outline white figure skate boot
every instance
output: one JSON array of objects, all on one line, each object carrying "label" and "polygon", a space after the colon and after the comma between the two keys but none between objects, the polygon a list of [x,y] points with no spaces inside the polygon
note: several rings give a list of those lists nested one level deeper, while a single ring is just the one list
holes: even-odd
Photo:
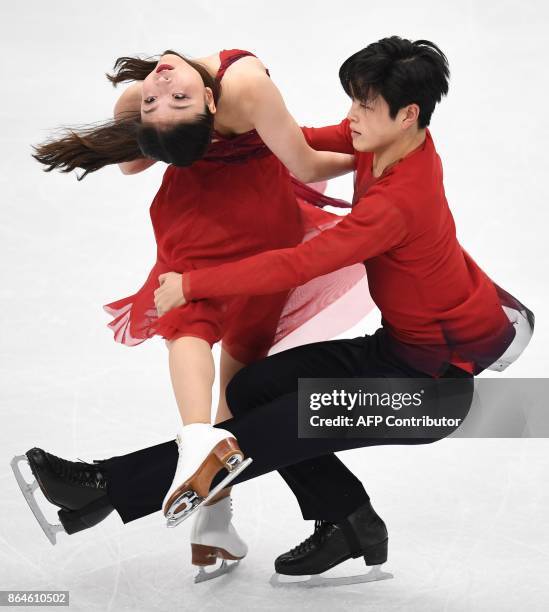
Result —
[{"label": "white figure skate boot", "polygon": [[[238,534],[232,523],[232,498],[228,496],[210,505],[203,505],[197,514],[192,527],[191,536],[192,564],[199,567],[199,572],[195,577],[195,582],[200,582],[211,579],[229,572],[233,570],[247,553],[248,547]],[[215,565],[218,558],[222,560],[221,566],[212,571],[206,572],[205,566]],[[235,561],[235,563],[227,563],[227,561]]]},{"label": "white figure skate boot", "polygon": [[[194,423],[183,427],[177,438],[179,457],[175,476],[171,487],[164,499],[162,506],[168,527],[175,527],[201,507],[203,503],[209,501],[251,463],[251,458],[245,459],[232,432],[219,428],[215,428],[206,423]],[[210,490],[213,479],[223,467],[229,472],[220,483]]]}]

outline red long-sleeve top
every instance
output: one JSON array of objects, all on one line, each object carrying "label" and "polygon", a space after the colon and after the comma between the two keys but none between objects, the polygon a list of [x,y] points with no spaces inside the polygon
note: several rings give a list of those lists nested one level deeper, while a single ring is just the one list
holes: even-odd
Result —
[{"label": "red long-sleeve top", "polygon": [[322,128],[303,128],[306,139],[313,148],[354,154],[356,162],[355,190],[352,211],[334,227],[295,247],[264,252],[235,262],[186,272],[183,276],[183,291],[187,301],[220,296],[275,293],[296,287],[316,277],[358,262],[365,263],[371,295],[381,312],[383,328],[398,342],[413,345],[452,347],[448,361],[461,365],[473,362],[465,350],[460,352],[460,346],[470,346],[501,334],[509,325],[493,283],[457,242],[454,221],[444,193],[442,165],[428,129],[423,144],[386,170],[378,179],[372,176],[373,154],[353,150],[348,121],[344,119],[340,124]]}]

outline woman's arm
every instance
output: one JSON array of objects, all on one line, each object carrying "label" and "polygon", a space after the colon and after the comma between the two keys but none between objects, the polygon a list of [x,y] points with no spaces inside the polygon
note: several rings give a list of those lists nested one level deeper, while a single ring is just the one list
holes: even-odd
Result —
[{"label": "woman's arm", "polygon": [[267,74],[256,72],[246,75],[244,86],[243,105],[244,111],[267,146],[297,178],[306,183],[323,180],[344,174],[354,169],[354,155],[313,150],[307,143],[301,129],[290,114],[278,89]]},{"label": "woman's arm", "polygon": [[[141,90],[142,86],[140,82],[136,82],[127,87],[117,101],[113,111],[115,119],[123,118],[129,114],[133,114],[140,111],[142,92]],[[123,174],[128,175],[139,173],[154,164],[156,160],[144,157],[132,161],[119,163],[118,165]]]}]

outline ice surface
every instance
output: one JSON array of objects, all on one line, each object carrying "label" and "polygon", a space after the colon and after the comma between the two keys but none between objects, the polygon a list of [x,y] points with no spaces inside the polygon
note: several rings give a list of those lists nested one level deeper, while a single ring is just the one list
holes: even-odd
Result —
[{"label": "ice surface", "polygon": [[[547,245],[546,148],[549,136],[542,103],[547,96],[546,43],[548,8],[542,1],[374,3],[210,1],[85,3],[32,1],[5,4],[1,10],[2,69],[0,75],[2,137],[0,217],[2,325],[0,352],[0,451],[0,589],[69,589],[72,610],[315,610],[503,611],[548,609],[549,536],[548,511],[549,457],[547,439],[449,440],[426,446],[358,449],[341,455],[362,480],[390,532],[389,562],[383,567],[396,578],[368,584],[287,592],[269,586],[274,558],[307,537],[314,526],[301,520],[297,505],[277,473],[235,487],[235,522],[251,548],[248,557],[228,577],[194,585],[188,541],[191,522],[169,530],[159,513],[126,526],[114,514],[93,530],[63,538],[53,548],[36,523],[13,478],[8,461],[36,445],[67,458],[100,459],[173,438],[176,413],[169,378],[166,348],[160,339],[130,349],[114,343],[101,305],[137,291],[154,261],[155,249],[147,210],[163,175],[160,163],[140,175],[124,176],[114,166],[78,182],[74,175],[45,174],[30,156],[30,145],[44,140],[58,125],[78,125],[110,117],[118,94],[103,77],[120,55],[154,54],[171,47],[196,57],[223,48],[250,48],[266,63],[300,124],[332,124],[345,116],[348,102],[338,83],[337,68],[348,55],[381,36],[393,34],[435,40],[448,55],[452,72],[450,94],[435,113],[431,129],[444,164],[446,191],[463,245],[492,278],[528,305],[537,315],[536,334],[522,358],[503,375],[522,377],[547,376]],[[333,181],[328,193],[349,198],[352,184],[348,177]],[[374,331],[380,319],[376,312],[346,336]],[[334,576],[363,572],[360,559],[335,569]]]}]

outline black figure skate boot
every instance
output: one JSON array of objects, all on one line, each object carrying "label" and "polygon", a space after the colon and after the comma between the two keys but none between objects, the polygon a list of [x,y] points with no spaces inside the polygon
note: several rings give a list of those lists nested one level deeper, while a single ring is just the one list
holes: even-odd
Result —
[{"label": "black figure skate boot", "polygon": [[[102,460],[91,463],[69,461],[50,454],[39,448],[31,448],[25,455],[14,457],[11,463],[15,476],[23,494],[38,522],[52,544],[56,544],[56,533],[62,531],[72,534],[96,525],[114,511],[106,493],[107,482]],[[53,526],[49,523],[38,505],[33,493],[38,487],[49,502],[60,508],[58,514],[61,524]],[[29,485],[23,477],[18,464],[26,460],[36,481]]]},{"label": "black figure skate boot", "polygon": [[[392,578],[392,574],[381,571],[380,566],[387,561],[388,536],[386,526],[368,501],[345,519],[337,523],[322,521],[315,521],[315,532],[300,544],[278,557],[275,561],[276,574],[272,577],[271,582],[274,586],[318,586],[330,584],[350,584]],[[363,556],[367,566],[374,566],[371,571],[364,575],[339,578],[325,578],[318,575],[351,558],[357,558]],[[285,583],[279,580],[279,575],[298,576],[312,576],[306,581]]]}]

